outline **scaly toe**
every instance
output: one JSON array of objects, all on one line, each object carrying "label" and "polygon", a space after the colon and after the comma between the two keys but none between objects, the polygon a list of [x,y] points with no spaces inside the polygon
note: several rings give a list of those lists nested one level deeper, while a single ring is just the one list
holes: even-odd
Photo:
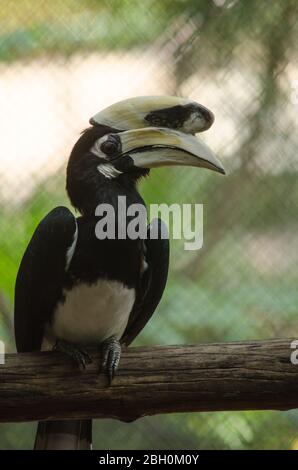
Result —
[{"label": "scaly toe", "polygon": [[62,353],[67,355],[68,356],[75,362],[77,366],[82,368],[85,369],[87,364],[91,364],[92,360],[89,354],[83,348],[72,343],[67,342],[62,340],[57,340],[56,344],[54,345],[53,350],[62,352]]},{"label": "scaly toe", "polygon": [[101,369],[108,377],[110,386],[111,384],[120,361],[121,351],[121,346],[119,342],[115,337],[111,337],[106,340],[102,343],[102,358]]}]

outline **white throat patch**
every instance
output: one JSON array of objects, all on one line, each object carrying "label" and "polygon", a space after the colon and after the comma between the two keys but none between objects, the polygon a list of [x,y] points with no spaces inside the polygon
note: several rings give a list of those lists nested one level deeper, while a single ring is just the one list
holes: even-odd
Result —
[{"label": "white throat patch", "polygon": [[100,164],[97,168],[99,172],[105,176],[107,178],[112,179],[110,178],[115,178],[121,174],[122,174],[122,172],[116,169],[112,164],[108,163]]}]

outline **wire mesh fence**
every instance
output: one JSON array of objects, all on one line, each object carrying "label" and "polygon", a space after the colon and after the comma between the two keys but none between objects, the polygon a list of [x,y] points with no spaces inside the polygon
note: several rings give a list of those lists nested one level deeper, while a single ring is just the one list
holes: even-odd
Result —
[{"label": "wire mesh fence", "polygon": [[[298,101],[297,22],[298,3],[294,0],[267,2],[236,0],[108,1],[96,0],[0,1],[0,215],[0,332],[12,349],[11,317],[15,276],[23,252],[39,220],[55,205],[68,204],[65,193],[65,166],[71,148],[92,115],[113,102],[135,95],[175,94],[189,97],[207,106],[215,113],[216,122],[203,137],[224,163],[229,175],[224,177],[195,169],[171,168],[156,170],[141,185],[141,191],[147,203],[180,203],[195,202],[204,204],[204,246],[198,252],[185,252],[181,241],[173,240],[168,287],[155,315],[135,344],[161,344],[269,338],[298,335],[298,283],[297,205],[298,135],[297,109]],[[249,412],[186,414],[147,418],[127,425],[105,419],[95,424],[94,448],[204,448],[208,449],[237,448],[298,448],[297,412]],[[32,446],[34,424],[0,426],[0,448],[23,448]]]}]

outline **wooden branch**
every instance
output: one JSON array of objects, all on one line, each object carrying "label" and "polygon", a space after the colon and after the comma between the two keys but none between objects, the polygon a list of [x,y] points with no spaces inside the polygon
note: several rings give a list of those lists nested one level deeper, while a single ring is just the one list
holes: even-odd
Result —
[{"label": "wooden branch", "polygon": [[6,365],[0,365],[0,422],[10,422],[51,419],[100,418],[115,418],[126,421],[130,421],[145,415],[151,415],[159,413],[230,410],[271,409],[285,410],[298,407],[298,366],[291,363],[290,356],[293,351],[290,347],[291,339],[286,340],[258,341],[146,348],[130,348],[123,351],[119,369],[111,387],[108,387],[106,378],[102,375],[98,375],[99,353],[92,354],[93,361],[85,371],[78,370],[69,359],[57,352],[41,353],[11,354],[6,356]]}]

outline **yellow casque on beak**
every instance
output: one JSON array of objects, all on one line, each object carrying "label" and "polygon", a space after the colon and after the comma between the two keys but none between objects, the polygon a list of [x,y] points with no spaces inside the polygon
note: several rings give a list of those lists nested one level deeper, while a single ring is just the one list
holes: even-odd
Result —
[{"label": "yellow casque on beak", "polygon": [[[172,165],[202,167],[207,168],[225,174],[223,166],[210,149],[202,140],[194,136],[166,128],[153,128],[134,129],[116,134],[108,134],[98,140],[91,150],[96,155],[107,160],[111,163],[128,156],[132,159],[135,167],[146,168],[152,168]],[[119,140],[119,145],[115,154],[105,155],[104,151],[111,136]]]},{"label": "yellow casque on beak", "polygon": [[185,133],[193,134],[204,131],[210,128],[214,121],[214,116],[212,112],[202,105],[188,99],[172,96],[142,96],[128,99],[118,102],[108,107],[95,115],[90,119],[90,123],[95,126],[104,125],[120,131],[148,127],[164,127],[178,130]]}]

